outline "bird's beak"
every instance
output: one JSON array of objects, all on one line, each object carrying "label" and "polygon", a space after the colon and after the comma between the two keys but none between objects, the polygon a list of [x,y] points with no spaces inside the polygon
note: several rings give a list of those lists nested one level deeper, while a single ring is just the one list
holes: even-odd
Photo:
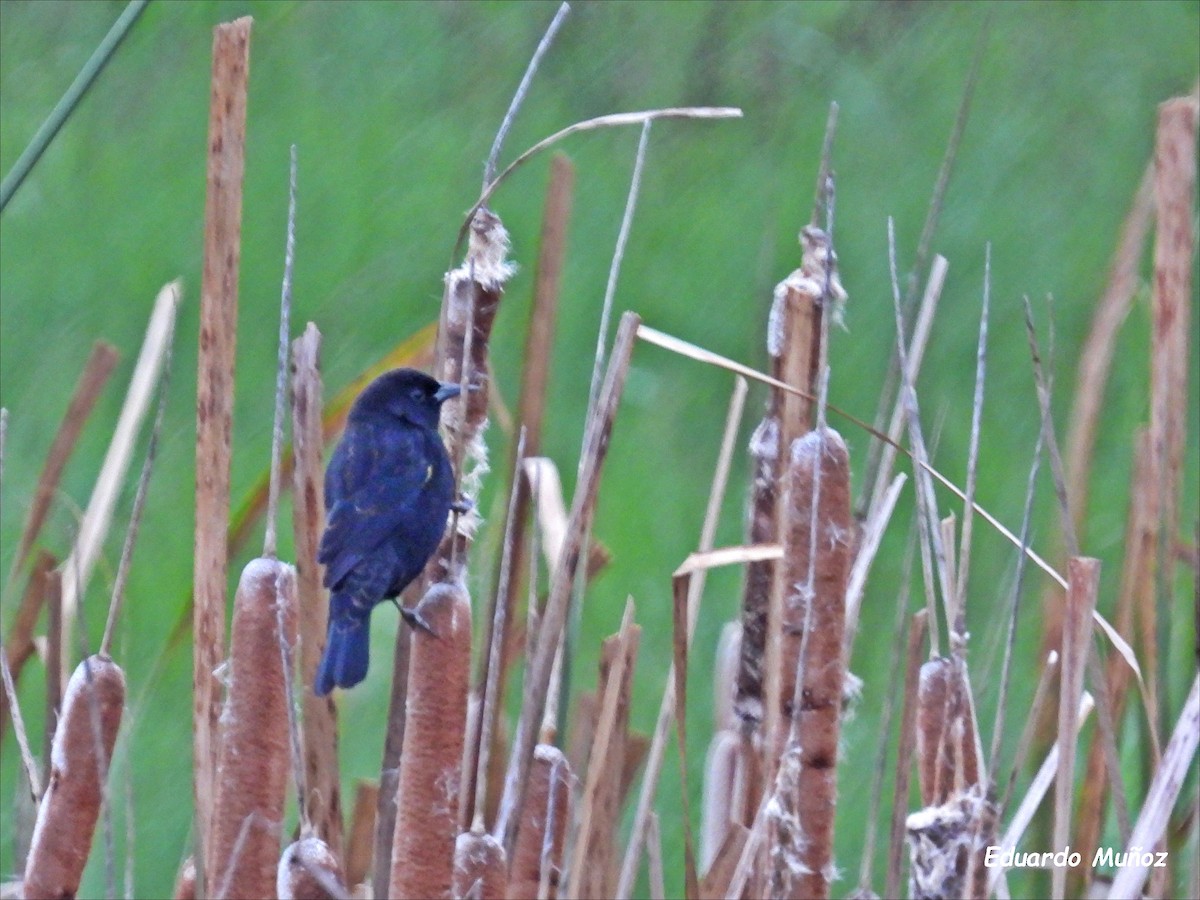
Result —
[{"label": "bird's beak", "polygon": [[461,388],[458,383],[442,382],[433,397],[439,404],[460,394]]}]

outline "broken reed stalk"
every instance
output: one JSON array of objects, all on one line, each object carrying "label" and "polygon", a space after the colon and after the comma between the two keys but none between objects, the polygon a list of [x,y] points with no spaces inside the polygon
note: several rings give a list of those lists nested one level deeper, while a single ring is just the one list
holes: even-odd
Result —
[{"label": "broken reed stalk", "polygon": [[502,594],[510,582],[517,497],[521,486],[520,470],[523,464],[525,448],[525,431],[523,425],[519,434],[502,545],[500,572],[490,606],[491,621],[487,623],[483,645],[483,673],[477,684],[469,720],[467,748],[463,760],[464,769],[460,807],[462,828],[471,827],[472,820],[486,816],[492,748],[500,720],[502,653],[512,627],[508,614],[513,604]]},{"label": "broken reed stalk", "polygon": [[470,677],[471,602],[462,583],[436,583],[426,592],[419,607],[432,632],[416,631],[411,638],[406,724],[396,799],[396,812],[388,896],[440,898],[452,896],[455,845],[458,832],[458,804]]},{"label": "broken reed stalk", "polygon": [[928,609],[920,609],[911,618],[908,632],[902,706],[898,743],[888,850],[888,861],[884,897],[900,897],[906,817],[909,800],[909,789],[916,738],[916,722],[918,711],[918,694],[922,653],[928,627]]},{"label": "broken reed stalk", "polygon": [[[1059,762],[1061,741],[1056,741],[1048,752],[1017,809],[1013,814],[998,846],[1001,856],[1015,849],[1029,825],[1055,777]],[[1082,728],[1094,705],[1091,695],[1085,691],[1080,698],[1072,730],[1076,733]],[[996,891],[996,886],[1005,876],[1006,869],[1002,866],[994,866],[988,873],[988,893]],[[1050,680],[1047,676],[1056,668],[1057,661],[1053,652],[1047,661],[1039,689]],[[1031,727],[1036,721],[1039,704],[1035,703],[1028,720]],[[1032,737],[1032,728],[1026,727],[1026,735]],[[1026,749],[1031,742],[1023,739],[1022,743]]]},{"label": "broken reed stalk", "polygon": [[342,900],[351,896],[343,881],[341,868],[335,855],[324,841],[316,836],[302,838],[286,847],[280,858],[277,873],[275,897],[281,900]]},{"label": "broken reed stalk", "polygon": [[538,728],[545,710],[552,666],[566,618],[567,604],[577,568],[583,557],[583,537],[593,512],[601,474],[617,410],[622,394],[640,318],[635,313],[626,312],[621,319],[605,379],[594,414],[595,424],[587,428],[588,441],[583,453],[584,463],[576,487],[565,541],[554,574],[540,628],[532,666],[526,672],[521,713],[513,743],[496,833],[510,854],[514,844],[526,792],[526,782]]},{"label": "broken reed stalk", "polygon": [[370,876],[376,812],[378,801],[379,786],[371,781],[361,779],[356,782],[353,808],[347,833],[344,856],[345,883],[355,890]]},{"label": "broken reed stalk", "polygon": [[[98,340],[93,345],[49,450],[38,479],[7,580],[10,588],[18,573],[28,560],[28,556],[41,531],[62,475],[84,426],[119,359],[119,353],[111,344]],[[14,675],[20,668],[14,664]]]},{"label": "broken reed stalk", "polygon": [[[405,736],[408,681],[412,639],[411,629],[399,626],[396,632],[387,724],[378,792],[371,874],[372,897],[387,897],[391,870],[392,848],[396,819],[396,802],[399,780],[401,755]],[[405,593],[405,597],[416,596],[419,602],[419,578]]]},{"label": "broken reed stalk", "polygon": [[570,765],[562,751],[550,744],[540,743],[535,747],[528,777],[528,788],[509,868],[508,899],[517,900],[538,897],[553,900],[557,896],[570,817],[572,775]]},{"label": "broken reed stalk", "polygon": [[456,840],[454,855],[453,890],[452,896],[456,898],[476,897],[480,900],[507,900],[507,864],[503,848],[495,837],[482,831],[471,830],[460,833]]},{"label": "broken reed stalk", "polygon": [[221,714],[212,864],[205,872],[216,898],[252,898],[268,896],[275,887],[290,766],[288,679],[280,649],[280,614],[287,646],[294,646],[296,639],[295,569],[275,559],[260,558],[250,561],[242,572],[234,604],[228,676],[228,695]]},{"label": "broken reed stalk", "polygon": [[315,832],[339,860],[343,854],[343,832],[337,738],[337,709],[331,696],[319,697],[314,693],[315,677],[326,638],[329,598],[322,584],[323,570],[316,557],[325,517],[323,490],[322,389],[320,361],[321,333],[311,321],[302,336],[293,342],[292,421],[294,462],[293,473],[293,520],[299,614],[302,739],[306,792],[305,813]]},{"label": "broken reed stalk", "polygon": [[62,576],[60,571],[47,573],[44,590],[47,619],[46,654],[46,690],[45,707],[47,714],[44,730],[44,760],[50,759],[54,735],[59,717],[63,692],[62,674],[64,654],[62,624]]},{"label": "broken reed stalk", "polygon": [[771,895],[779,897],[826,897],[834,876],[833,831],[837,792],[837,752],[845,674],[843,648],[846,585],[850,567],[852,532],[849,454],[838,432],[822,425],[791,444],[784,538],[784,583],[786,587],[781,634],[781,694],[780,723],[790,725],[774,788],[774,799],[767,810]]},{"label": "broken reed stalk", "polygon": [[[133,451],[138,431],[148,409],[163,368],[181,296],[181,282],[177,280],[164,286],[156,296],[143,341],[122,408],[71,552],[61,569],[63,576],[63,647],[71,647],[74,621],[92,570],[100,554]],[[69,675],[64,668],[63,679]]]},{"label": "broken reed stalk", "polygon": [[1125,852],[1127,863],[1119,868],[1110,892],[1111,897],[1140,896],[1150,869],[1149,865],[1156,855],[1147,851],[1160,845],[1166,834],[1171,812],[1189,774],[1194,772],[1194,761],[1200,736],[1200,675],[1194,680],[1160,765],[1157,769]]},{"label": "broken reed stalk", "polygon": [[[1200,97],[1195,94],[1167,101],[1159,106],[1154,156],[1154,180],[1156,217],[1152,303],[1153,321],[1151,345],[1150,434],[1155,453],[1155,478],[1158,507],[1156,513],[1156,593],[1169,596],[1173,578],[1176,540],[1179,528],[1183,454],[1191,405],[1188,401],[1194,240],[1193,224],[1196,213],[1197,119],[1200,114]],[[1159,656],[1156,636],[1145,642],[1146,659],[1155,733],[1165,733],[1165,710],[1159,687],[1165,683],[1165,661]],[[1155,636],[1158,625],[1150,618],[1148,632]]]},{"label": "broken reed stalk", "polygon": [[601,669],[597,697],[601,699],[586,769],[586,780],[581,794],[567,895],[573,897],[598,897],[613,896],[616,880],[614,832],[619,818],[618,799],[629,717],[629,705],[633,671],[642,628],[634,623],[634,602],[628,597],[618,634],[605,640],[601,652]]},{"label": "broken reed stalk", "polygon": [[96,824],[106,793],[105,784],[122,715],[125,696],[125,679],[120,667],[107,657],[94,655],[81,662],[69,680],[52,752],[47,790],[41,801],[23,879],[22,897],[75,897],[92,844]]},{"label": "broken reed stalk", "polygon": [[[39,550],[32,566],[26,586],[10,626],[7,639],[4,643],[7,669],[15,687],[25,663],[36,653],[33,635],[46,595],[45,586],[48,575],[57,565],[57,561],[53,555],[44,550]],[[0,740],[4,734],[4,729],[10,717],[9,693],[0,691]]]},{"label": "broken reed stalk", "polygon": [[11,713],[14,730],[23,766],[33,802],[37,802],[42,792],[37,766],[30,747],[8,661],[7,651],[0,647],[0,676],[3,682],[4,695]]},{"label": "broken reed stalk", "polygon": [[[1063,634],[1058,724],[1057,731],[1059,750],[1056,779],[1053,847],[1058,849],[1065,848],[1070,838],[1070,830],[1078,730],[1078,720],[1075,714],[1083,691],[1083,679],[1091,646],[1092,616],[1098,594],[1100,562],[1091,558],[1072,557],[1068,562],[1069,587],[1067,592]],[[1064,897],[1068,867],[1057,866],[1052,869],[1052,894],[1056,900]]]},{"label": "broken reed stalk", "polygon": [[99,654],[106,656],[110,655],[111,643],[117,618],[121,610],[134,548],[137,538],[144,509],[149,482],[153,469],[165,414],[173,357],[174,319],[169,323],[163,354],[161,377],[158,387],[158,402],[137,487],[115,580]]},{"label": "broken reed stalk", "polygon": [[[1152,448],[1145,428],[1137,431],[1124,544],[1126,549],[1116,605],[1115,626],[1128,640],[1132,635],[1135,609],[1153,592],[1154,547],[1152,543],[1155,524],[1152,519],[1154,485],[1150,481],[1153,471]],[[1076,841],[1083,859],[1091,860],[1100,841],[1108,795],[1106,754],[1100,741],[1094,738],[1088,754],[1078,807]],[[1122,722],[1131,672],[1118,656],[1111,656],[1106,667],[1107,690],[1113,722]],[[1086,865],[1079,874],[1083,884],[1089,888],[1094,879],[1094,868]]]},{"label": "broken reed stalk", "polygon": [[[535,268],[533,302],[525,343],[517,418],[525,433],[525,457],[537,457],[541,451],[541,439],[561,280],[565,257],[567,229],[573,195],[574,167],[566,156],[557,153],[551,160],[551,174],[545,202],[539,252]],[[505,615],[510,622],[515,620],[515,612],[527,563],[526,531],[530,505],[530,491],[525,478],[516,477],[516,507],[512,516],[511,559],[506,582],[496,577],[507,607]],[[517,653],[512,641],[517,630],[510,628],[506,633],[496,696],[505,697],[510,663]],[[483,657],[480,661],[481,671],[487,660]],[[482,673],[476,680],[482,684]]]},{"label": "broken reed stalk", "polygon": [[209,120],[204,255],[201,295],[197,389],[197,417],[193,632],[193,755],[198,895],[211,894],[215,883],[211,867],[221,686],[215,672],[224,660],[224,651],[231,446],[240,249],[251,18],[245,17],[214,28],[212,83]]},{"label": "broken reed stalk", "polygon": [[[667,743],[676,706],[674,663],[665,682],[658,717],[648,753],[637,807],[616,890],[618,899],[631,896],[645,842],[645,831],[656,795]],[[743,378],[737,376],[731,396],[697,549],[703,553],[712,549],[720,510],[728,482],[735,442],[743,413],[748,386]],[[688,641],[693,634],[699,611],[699,604],[706,578],[706,571],[702,570],[690,581],[688,598]]]}]

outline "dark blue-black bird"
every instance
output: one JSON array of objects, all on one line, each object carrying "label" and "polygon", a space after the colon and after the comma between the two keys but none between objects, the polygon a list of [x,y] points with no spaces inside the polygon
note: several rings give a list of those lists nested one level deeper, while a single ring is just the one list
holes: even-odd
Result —
[{"label": "dark blue-black bird", "polygon": [[[422,570],[441,540],[453,499],[454,481],[451,463],[438,433],[441,403],[459,394],[459,385],[442,382],[413,369],[397,369],[380,376],[364,389],[351,408],[345,430],[328,466],[325,481],[326,525],[317,558],[325,567],[324,585],[331,590],[327,642],[315,681],[316,695],[326,695],[335,687],[350,688],[363,680],[369,665],[369,616],[377,603],[395,598]],[[402,610],[411,624],[416,616]]]}]

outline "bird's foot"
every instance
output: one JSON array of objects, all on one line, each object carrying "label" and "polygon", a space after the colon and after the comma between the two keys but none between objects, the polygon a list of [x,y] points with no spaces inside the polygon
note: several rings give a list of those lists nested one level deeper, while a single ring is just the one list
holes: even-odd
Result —
[{"label": "bird's foot", "polygon": [[469,496],[462,494],[455,501],[451,503],[450,508],[451,511],[460,515],[466,514],[475,508],[475,504]]},{"label": "bird's foot", "polygon": [[434,637],[438,637],[437,633],[419,613],[415,608],[409,608],[402,605],[395,597],[392,602],[395,604],[402,618],[414,631],[419,630],[424,632]]}]

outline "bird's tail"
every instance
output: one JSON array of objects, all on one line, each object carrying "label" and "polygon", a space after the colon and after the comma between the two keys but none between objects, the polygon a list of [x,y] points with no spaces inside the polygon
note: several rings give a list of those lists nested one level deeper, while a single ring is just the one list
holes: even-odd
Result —
[{"label": "bird's tail", "polygon": [[349,688],[361,682],[366,677],[369,661],[369,616],[331,616],[329,624],[325,649],[316,677],[314,689],[318,696],[327,695],[334,687]]}]

